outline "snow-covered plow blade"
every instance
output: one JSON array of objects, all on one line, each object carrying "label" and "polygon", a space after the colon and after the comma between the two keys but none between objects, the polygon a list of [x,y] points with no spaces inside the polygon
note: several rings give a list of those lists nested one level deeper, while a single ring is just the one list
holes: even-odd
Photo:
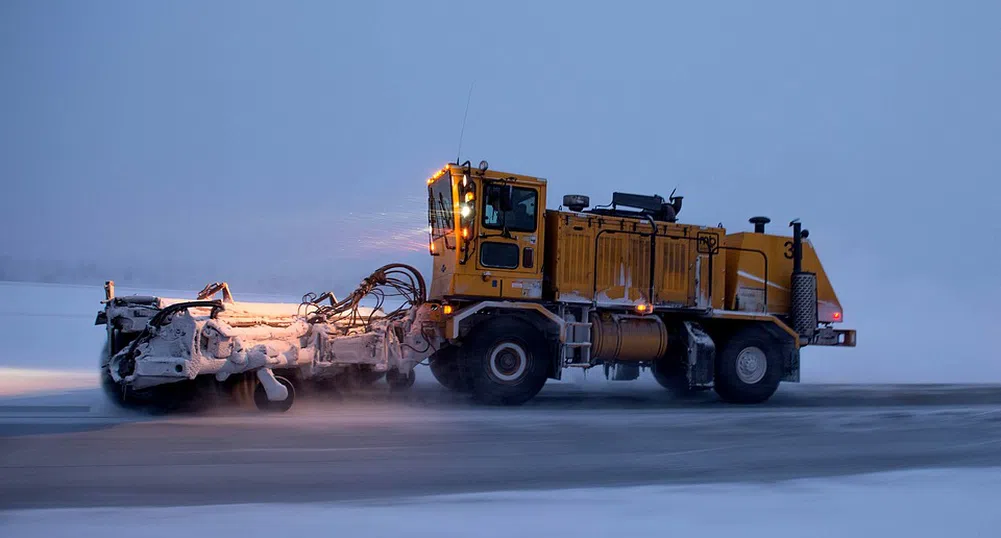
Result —
[{"label": "snow-covered plow blade", "polygon": [[[101,370],[104,389],[118,404],[143,403],[170,406],[198,391],[197,387],[214,386],[240,395],[251,391],[258,409],[287,410],[294,400],[296,387],[306,383],[333,387],[344,381],[369,383],[385,376],[391,387],[404,388],[413,384],[413,367],[435,351],[440,340],[438,326],[433,319],[435,311],[425,303],[426,289],[420,273],[408,265],[387,265],[366,278],[352,294],[340,301],[331,293],[305,295],[301,303],[251,303],[235,301],[225,283],[210,284],[193,299],[146,296],[114,296],[113,282],[106,285],[105,309],[98,313],[96,324],[107,326],[107,342],[102,357]],[[387,313],[385,298],[397,299],[400,305]],[[372,299],[375,305],[363,306],[365,299]]]}]

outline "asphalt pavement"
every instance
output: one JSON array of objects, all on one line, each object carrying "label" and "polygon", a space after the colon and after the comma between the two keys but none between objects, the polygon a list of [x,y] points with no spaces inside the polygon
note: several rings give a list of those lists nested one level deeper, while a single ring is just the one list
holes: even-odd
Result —
[{"label": "asphalt pavement", "polygon": [[551,384],[534,400],[521,408],[486,408],[473,405],[424,379],[406,394],[390,393],[380,386],[344,396],[301,398],[289,413],[273,416],[229,407],[165,416],[121,412],[106,404],[96,391],[0,401],[0,509],[48,507],[174,505],[386,499],[440,493],[680,483],[765,481],[932,467],[1001,467],[1001,385],[784,385],[770,402],[756,406],[728,406],[709,394],[689,401],[673,400],[653,383]]}]

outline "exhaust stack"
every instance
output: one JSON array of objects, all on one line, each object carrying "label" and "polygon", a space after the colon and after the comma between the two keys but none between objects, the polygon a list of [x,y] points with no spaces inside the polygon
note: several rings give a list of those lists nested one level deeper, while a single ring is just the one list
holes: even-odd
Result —
[{"label": "exhaust stack", "polygon": [[754,232],[761,234],[765,233],[765,225],[771,222],[769,218],[764,216],[757,216],[749,219],[749,222],[754,225]]}]

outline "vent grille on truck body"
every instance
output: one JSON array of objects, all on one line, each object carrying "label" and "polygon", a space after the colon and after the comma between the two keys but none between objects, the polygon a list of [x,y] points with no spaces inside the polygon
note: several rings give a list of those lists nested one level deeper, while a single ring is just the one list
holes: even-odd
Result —
[{"label": "vent grille on truck body", "polygon": [[690,250],[694,250],[694,243],[687,241],[669,238],[658,238],[657,249],[658,264],[657,269],[660,278],[656,288],[656,303],[673,303],[689,305],[694,304],[695,294],[693,290],[694,278],[694,268],[690,266],[689,259]]},{"label": "vent grille on truck body", "polygon": [[598,236],[597,261],[597,275],[596,290],[598,303],[630,302],[643,301],[649,303],[650,263],[650,238],[637,235],[607,234]]},{"label": "vent grille on truck body", "polygon": [[[551,255],[555,263],[546,268],[552,289],[556,291],[555,299],[564,302],[595,302],[598,306],[630,308],[637,304],[653,302],[654,306],[675,307],[694,307],[699,305],[699,276],[708,285],[709,277],[707,264],[697,265],[698,245],[689,226],[659,222],[654,259],[654,298],[650,297],[651,275],[651,228],[649,222],[623,218],[555,212],[547,216],[547,249],[556,249]],[[722,278],[717,283],[722,296]],[[717,270],[724,268],[721,261]]]},{"label": "vent grille on truck body", "polygon": [[560,281],[570,283],[574,289],[586,289],[586,284],[592,280],[593,270],[593,258],[589,255],[592,248],[592,238],[586,233],[570,230],[561,234],[561,241],[559,247],[559,259]]}]

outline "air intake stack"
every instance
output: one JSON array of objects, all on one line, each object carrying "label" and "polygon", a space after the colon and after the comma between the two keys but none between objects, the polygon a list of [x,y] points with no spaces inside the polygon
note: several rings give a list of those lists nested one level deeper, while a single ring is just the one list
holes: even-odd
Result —
[{"label": "air intake stack", "polygon": [[793,230],[792,252],[793,262],[793,270],[792,274],[790,315],[792,319],[793,329],[802,337],[808,340],[813,337],[818,325],[817,298],[817,273],[802,271],[802,239],[807,237],[809,232],[801,229],[801,224],[797,219],[789,223]]}]

